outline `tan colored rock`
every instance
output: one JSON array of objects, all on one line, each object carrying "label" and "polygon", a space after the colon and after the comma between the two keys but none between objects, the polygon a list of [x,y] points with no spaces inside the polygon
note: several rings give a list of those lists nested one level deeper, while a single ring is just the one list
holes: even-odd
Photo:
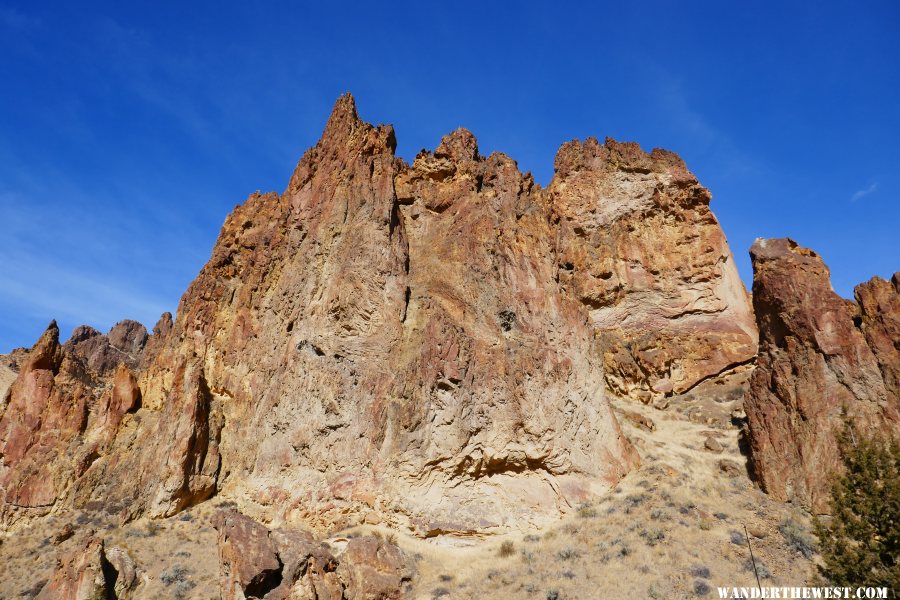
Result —
[{"label": "tan colored rock", "polygon": [[91,537],[72,552],[63,557],[53,577],[37,595],[36,600],[77,600],[102,599],[114,597],[111,570],[105,556],[103,540]]},{"label": "tan colored rock", "polygon": [[710,452],[719,453],[723,452],[723,447],[721,443],[715,438],[710,436],[711,437],[707,437],[704,443],[704,448]]},{"label": "tan colored rock", "polygon": [[651,419],[633,411],[623,411],[622,416],[636,426],[649,432],[652,432],[656,430],[656,425]]},{"label": "tan colored rock", "polygon": [[765,490],[777,499],[796,501],[816,512],[826,512],[831,477],[842,465],[834,433],[842,427],[844,410],[862,430],[897,432],[900,421],[900,400],[895,389],[886,385],[886,381],[894,382],[897,352],[887,341],[897,326],[897,288],[877,279],[856,288],[861,307],[839,297],[831,288],[828,269],[818,255],[788,239],[758,240],[751,250],[754,268],[753,300],[760,333],[760,352],[744,407],[748,419],[753,470]]},{"label": "tan colored rock", "polygon": [[552,186],[544,191],[506,155],[481,156],[473,135],[462,128],[446,136],[433,153],[422,152],[410,166],[395,156],[394,129],[362,122],[349,95],[338,100],[320,141],[302,156],[284,194],[254,194],[227,217],[208,263],[183,296],[175,319],[164,314],[150,336],[134,322],[123,322],[104,335],[85,328],[65,344],[40,342],[30,371],[20,373],[0,422],[2,518],[5,527],[65,506],[99,505],[127,520],[140,515],[166,517],[217,494],[233,499],[243,511],[268,522],[330,530],[368,521],[412,528],[421,535],[494,531],[548,523],[614,484],[637,463],[637,454],[622,434],[603,392],[607,386],[650,402],[679,393],[752,357],[756,345],[753,323],[723,235],[709,209],[709,195],[676,157],[659,149],[648,155],[632,144],[569,143],[560,150]]},{"label": "tan colored rock", "polygon": [[345,584],[345,597],[363,600],[398,600],[407,596],[414,573],[410,562],[396,545],[373,537],[352,538],[340,558],[340,563],[337,570],[338,575]]},{"label": "tan colored rock", "polygon": [[613,390],[648,402],[655,397],[684,393],[700,382],[751,361],[756,353],[757,333],[747,296],[721,228],[709,208],[710,196],[675,154],[659,149],[646,155],[636,144],[589,138],[584,142],[570,141],[559,150],[548,200],[558,221],[558,274],[560,286],[586,308],[595,327],[604,335],[606,378]]}]

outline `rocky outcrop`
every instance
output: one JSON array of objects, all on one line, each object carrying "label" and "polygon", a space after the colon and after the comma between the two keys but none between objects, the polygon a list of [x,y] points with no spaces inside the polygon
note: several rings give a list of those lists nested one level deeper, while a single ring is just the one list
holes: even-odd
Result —
[{"label": "rocky outcrop", "polygon": [[137,584],[137,574],[133,562],[124,550],[117,548],[106,549],[102,538],[90,537],[76,549],[62,557],[53,578],[46,584],[37,596],[35,600],[79,600],[116,598],[123,599],[132,597],[131,592]]},{"label": "rocky outcrop", "polygon": [[544,191],[505,154],[480,155],[475,137],[463,128],[447,135],[433,152],[421,152],[410,166],[396,156],[393,128],[364,123],[349,95],[338,100],[320,141],[303,156],[283,194],[254,194],[228,216],[208,263],[183,296],[175,319],[165,314],[150,336],[134,322],[122,322],[105,335],[83,327],[62,347],[52,333],[38,345],[36,366],[19,374],[0,424],[4,524],[66,505],[100,507],[127,520],[143,514],[163,518],[217,494],[232,498],[244,512],[270,523],[299,523],[323,531],[365,522],[407,527],[424,537],[450,532],[476,535],[546,523],[613,485],[638,461],[605,399],[605,387],[645,399],[678,393],[752,358],[756,342],[747,302],[721,231],[708,207],[709,195],[674,155],[658,150],[646,155],[634,144],[573,142],[560,149],[553,184]]},{"label": "rocky outcrop", "polygon": [[220,588],[223,600],[242,600],[261,597],[266,600],[293,599],[317,599],[390,600],[406,597],[414,571],[413,563],[396,545],[373,537],[358,537],[350,539],[342,553],[335,555],[327,545],[316,541],[309,533],[294,529],[269,531],[266,527],[234,510],[219,512],[213,520],[218,534],[218,547],[220,563]]},{"label": "rocky outcrop", "polygon": [[[59,344],[59,329],[52,323],[30,352],[9,391],[8,406],[0,418],[0,524],[9,525],[23,517],[39,516],[50,512],[58,503],[85,484],[82,480],[98,458],[108,453],[124,418],[139,408],[141,396],[136,377],[123,360],[114,366],[105,359],[93,363],[92,358],[106,356],[103,344],[95,344],[100,334],[81,335],[88,330],[79,327],[80,333],[64,345]],[[99,353],[84,351],[88,348],[100,349]]]},{"label": "rocky outcrop", "polygon": [[105,335],[86,325],[76,328],[65,345],[67,351],[80,358],[85,366],[92,372],[100,376],[108,376],[119,364],[124,364],[133,370],[141,364],[143,351],[149,337],[145,327],[136,321],[125,320],[118,323]]},{"label": "rocky outcrop", "polygon": [[633,396],[646,402],[668,395],[685,393],[699,382],[752,361],[757,349],[757,334],[748,299],[724,235],[709,207],[711,193],[700,185],[676,154],[658,149],[646,155],[635,143],[620,143],[608,138],[604,145],[590,137],[584,142],[567,142],[557,153],[554,178],[549,188],[549,200],[558,222],[558,262],[560,286],[586,308],[596,329],[603,334],[607,382],[617,393]]},{"label": "rocky outcrop", "polygon": [[896,274],[893,285],[877,278],[857,288],[858,305],[839,297],[831,288],[829,270],[818,255],[789,239],[757,240],[751,250],[754,269],[753,301],[760,334],[760,350],[745,407],[749,426],[752,467],[764,490],[779,499],[796,501],[817,512],[826,512],[831,475],[842,465],[834,434],[842,428],[844,411],[864,431],[897,431],[900,424],[900,398],[897,393],[896,374],[900,364],[896,334],[900,317]]}]

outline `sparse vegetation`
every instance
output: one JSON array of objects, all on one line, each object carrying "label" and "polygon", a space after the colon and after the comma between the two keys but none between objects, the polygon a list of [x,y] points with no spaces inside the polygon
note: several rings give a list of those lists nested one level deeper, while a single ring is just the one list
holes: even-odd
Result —
[{"label": "sparse vegetation", "polygon": [[705,566],[693,566],[690,571],[691,576],[698,578],[709,579],[711,573],[709,568]]},{"label": "sparse vegetation", "polygon": [[792,519],[785,519],[779,526],[779,530],[787,543],[788,547],[798,552],[808,559],[811,559],[815,553],[815,542],[812,537],[808,534],[805,527]]},{"label": "sparse vegetation", "polygon": [[566,547],[557,553],[557,557],[561,560],[570,560],[578,557],[580,555],[576,549],[570,547]]},{"label": "sparse vegetation", "polygon": [[169,586],[186,581],[190,571],[185,567],[181,565],[175,565],[163,571],[160,575],[160,581],[167,586]]},{"label": "sparse vegetation", "polygon": [[862,436],[855,431],[853,423],[848,421],[838,437],[846,472],[834,481],[830,501],[833,517],[829,522],[815,521],[815,531],[820,541],[823,564],[819,569],[821,574],[835,585],[886,587],[900,591],[900,443],[895,439]]},{"label": "sparse vegetation", "polygon": [[499,550],[499,556],[504,558],[509,557],[515,554],[515,548],[513,542],[507,540],[502,543]]},{"label": "sparse vegetation", "polygon": [[652,529],[650,530],[642,530],[640,535],[646,542],[649,546],[654,546],[666,539],[665,533],[659,529]]},{"label": "sparse vegetation", "polygon": [[695,595],[700,596],[705,596],[709,594],[711,590],[710,585],[704,579],[698,579],[694,581],[693,591]]}]

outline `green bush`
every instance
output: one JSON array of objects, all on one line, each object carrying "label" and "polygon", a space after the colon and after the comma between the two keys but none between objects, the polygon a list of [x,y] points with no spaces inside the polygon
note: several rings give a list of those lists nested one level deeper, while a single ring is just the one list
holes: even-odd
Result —
[{"label": "green bush", "polygon": [[838,437],[846,472],[835,480],[831,494],[832,517],[827,521],[815,519],[814,523],[824,564],[818,567],[822,575],[835,585],[852,586],[887,587],[896,591],[900,589],[900,488],[900,445],[896,440],[877,437],[867,438],[855,431],[853,424],[848,422]]}]

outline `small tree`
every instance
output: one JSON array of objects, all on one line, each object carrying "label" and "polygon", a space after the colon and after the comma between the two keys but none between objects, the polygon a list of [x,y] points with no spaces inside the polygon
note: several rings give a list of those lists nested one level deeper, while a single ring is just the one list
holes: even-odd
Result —
[{"label": "small tree", "polygon": [[894,438],[870,437],[860,436],[849,419],[838,438],[846,473],[836,478],[831,493],[832,518],[826,523],[818,519],[814,521],[824,565],[819,567],[821,574],[835,585],[852,586],[887,587],[897,593],[900,589],[900,445]]}]

